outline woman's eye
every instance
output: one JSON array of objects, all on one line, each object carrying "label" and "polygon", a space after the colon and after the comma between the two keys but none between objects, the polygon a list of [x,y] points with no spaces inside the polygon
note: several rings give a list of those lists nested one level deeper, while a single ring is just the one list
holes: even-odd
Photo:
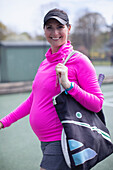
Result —
[{"label": "woman's eye", "polygon": [[65,27],[63,25],[59,25],[58,28],[60,29]]},{"label": "woman's eye", "polygon": [[51,29],[52,27],[51,26],[47,26],[47,29]]},{"label": "woman's eye", "polygon": [[51,29],[51,27],[47,27],[47,29]]}]

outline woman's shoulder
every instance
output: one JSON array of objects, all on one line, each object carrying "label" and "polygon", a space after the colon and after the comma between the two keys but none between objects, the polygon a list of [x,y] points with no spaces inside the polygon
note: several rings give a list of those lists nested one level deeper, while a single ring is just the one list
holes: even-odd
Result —
[{"label": "woman's shoulder", "polygon": [[83,64],[93,65],[89,57],[82,53],[78,51],[76,51],[75,56],[76,59],[78,63]]},{"label": "woman's shoulder", "polygon": [[76,51],[75,49],[75,54],[73,55],[75,55],[77,59],[85,60],[89,60],[88,56],[86,56],[86,55],[79,51]]},{"label": "woman's shoulder", "polygon": [[73,55],[70,59],[70,61],[76,62],[76,65],[78,63],[85,62],[89,62],[90,61],[88,57],[84,54],[78,51],[74,50],[75,53]]},{"label": "woman's shoulder", "polygon": [[74,67],[75,68],[78,70],[82,70],[81,71],[89,69],[94,69],[94,67],[92,63],[88,57],[89,56],[87,56],[84,54],[78,51],[75,51],[75,54],[71,57],[70,61],[70,65],[71,63]]}]

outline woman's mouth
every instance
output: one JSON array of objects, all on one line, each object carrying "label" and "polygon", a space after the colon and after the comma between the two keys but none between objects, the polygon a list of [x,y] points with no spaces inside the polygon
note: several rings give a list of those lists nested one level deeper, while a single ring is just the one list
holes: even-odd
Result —
[{"label": "woman's mouth", "polygon": [[56,38],[52,37],[51,38],[51,39],[56,41],[60,39],[61,37]]}]

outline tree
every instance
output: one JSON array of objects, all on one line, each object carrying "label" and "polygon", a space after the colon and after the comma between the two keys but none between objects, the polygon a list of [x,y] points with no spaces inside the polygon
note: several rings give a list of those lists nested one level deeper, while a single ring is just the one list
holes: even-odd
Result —
[{"label": "tree", "polygon": [[11,30],[7,27],[1,22],[0,23],[0,42],[1,40],[12,41],[27,41],[32,39],[32,37],[26,32],[20,33],[22,34],[17,34],[17,33]]},{"label": "tree", "polygon": [[4,40],[3,39],[7,33],[7,28],[1,21],[0,24],[0,40]]},{"label": "tree", "polygon": [[83,45],[84,46],[89,50],[90,50],[92,46],[95,42],[96,41],[96,37],[102,32],[104,27],[105,27],[106,24],[105,20],[102,15],[96,12],[87,12],[86,14],[79,18],[77,22],[75,24],[74,32],[72,33],[71,40],[74,46],[75,47]]}]

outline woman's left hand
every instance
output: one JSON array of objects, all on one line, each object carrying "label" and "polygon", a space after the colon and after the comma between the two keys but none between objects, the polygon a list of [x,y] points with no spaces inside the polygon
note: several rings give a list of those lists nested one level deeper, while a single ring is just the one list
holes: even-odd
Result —
[{"label": "woman's left hand", "polygon": [[56,70],[56,74],[59,76],[60,80],[60,82],[65,89],[70,88],[71,84],[71,83],[68,78],[68,68],[64,65],[60,63],[58,65],[57,63],[55,70]]}]

